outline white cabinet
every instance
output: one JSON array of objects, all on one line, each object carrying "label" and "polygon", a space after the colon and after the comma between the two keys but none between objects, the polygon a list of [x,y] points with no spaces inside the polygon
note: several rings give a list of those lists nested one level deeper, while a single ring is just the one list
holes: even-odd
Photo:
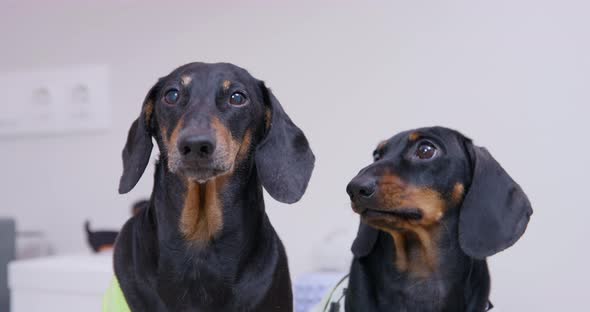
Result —
[{"label": "white cabinet", "polygon": [[48,257],[29,260],[14,261],[9,264],[8,280],[11,296],[11,312],[41,312],[54,311],[67,312],[71,311],[100,312],[102,305],[102,297],[114,277],[112,261],[112,253],[99,254],[101,255],[88,254]]}]

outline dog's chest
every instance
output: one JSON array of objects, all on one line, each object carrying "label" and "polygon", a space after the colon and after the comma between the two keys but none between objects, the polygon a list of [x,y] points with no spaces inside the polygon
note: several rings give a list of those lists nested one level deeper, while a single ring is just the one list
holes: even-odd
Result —
[{"label": "dog's chest", "polygon": [[353,297],[348,303],[351,311],[405,311],[409,312],[418,311],[423,312],[460,311],[463,303],[462,294],[458,292],[454,284],[445,274],[433,272],[427,277],[417,277],[410,274],[397,272],[391,261],[377,261],[370,263],[360,263],[371,259],[355,260],[351,269],[351,278],[349,286],[349,295]]},{"label": "dog's chest", "polygon": [[213,257],[199,257],[195,256],[181,261],[170,261],[165,265],[160,266],[155,287],[160,298],[165,304],[169,311],[213,311],[217,312],[232,311],[264,311],[269,297],[277,296],[278,289],[272,285],[277,275],[285,275],[277,271],[278,267],[270,264],[262,270],[252,270],[248,267],[244,267],[240,270],[230,262],[221,261]]},{"label": "dog's chest", "polygon": [[405,284],[399,292],[398,295],[400,299],[401,306],[407,311],[415,311],[415,307],[422,307],[420,311],[444,311],[449,293],[449,288],[447,284],[439,280],[435,280],[431,279],[427,280],[421,280],[409,279],[403,284]]},{"label": "dog's chest", "polygon": [[218,265],[208,264],[207,262],[191,263],[187,260],[184,265],[173,265],[160,267],[156,281],[155,287],[159,296],[170,311],[211,311],[211,307],[215,307],[215,311],[233,311],[237,303],[236,288],[227,272],[224,274],[222,265]]}]

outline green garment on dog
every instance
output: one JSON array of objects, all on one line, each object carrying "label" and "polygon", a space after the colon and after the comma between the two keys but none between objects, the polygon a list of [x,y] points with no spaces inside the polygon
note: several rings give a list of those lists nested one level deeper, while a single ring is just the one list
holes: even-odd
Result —
[{"label": "green garment on dog", "polygon": [[117,279],[115,277],[112,282],[104,296],[103,301],[102,312],[131,312],[128,306]]}]

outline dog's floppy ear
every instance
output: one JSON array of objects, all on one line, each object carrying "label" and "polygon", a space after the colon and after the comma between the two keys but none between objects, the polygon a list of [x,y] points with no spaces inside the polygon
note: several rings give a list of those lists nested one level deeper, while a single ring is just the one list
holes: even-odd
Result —
[{"label": "dog's floppy ear", "polygon": [[293,203],[299,200],[305,192],[314,167],[315,157],[304,134],[291,120],[273,94],[261,82],[260,84],[266,108],[267,127],[265,136],[259,144],[255,153],[255,161],[257,168],[257,172],[263,186],[274,199],[286,203]]},{"label": "dog's floppy ear", "polygon": [[506,172],[484,147],[475,146],[468,140],[465,145],[471,161],[472,169],[472,179],[471,184],[460,209],[459,234],[459,240],[462,250],[468,255],[477,259],[484,259],[513,245],[521,236],[525,230],[532,214],[532,207],[526,195],[521,188]]},{"label": "dog's floppy ear", "polygon": [[156,85],[148,93],[143,103],[140,115],[132,124],[129,130],[126,143],[122,152],[123,166],[123,173],[121,177],[118,191],[121,195],[127,193],[134,188],[148,165],[153,145],[152,141],[151,120],[153,118],[154,106],[154,98],[156,93]]},{"label": "dog's floppy ear", "polygon": [[374,247],[377,241],[379,233],[379,230],[373,228],[366,224],[361,221],[359,227],[357,235],[352,245],[351,250],[353,254],[356,259],[360,258],[365,257],[370,254]]}]

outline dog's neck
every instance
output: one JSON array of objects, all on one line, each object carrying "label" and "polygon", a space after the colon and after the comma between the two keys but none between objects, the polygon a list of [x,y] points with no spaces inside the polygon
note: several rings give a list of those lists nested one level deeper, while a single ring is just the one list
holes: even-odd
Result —
[{"label": "dog's neck", "polygon": [[[380,231],[379,236],[373,251],[368,256],[354,261],[351,270],[351,278],[350,291],[355,294],[370,292],[370,297],[378,298],[372,302],[378,305],[374,310],[386,309],[414,311],[412,307],[433,307],[433,311],[451,311],[455,308],[464,304],[464,298],[463,293],[470,269],[470,259],[461,251],[457,238],[458,232],[457,219],[450,216],[438,225],[428,229],[423,228],[415,231]],[[349,304],[353,305],[359,303],[360,298],[353,298]]]},{"label": "dog's neck", "polygon": [[[166,165],[166,159],[162,156],[156,168],[153,190],[149,208],[133,218],[125,228],[135,232],[126,236],[132,240],[121,243],[118,252],[118,276],[144,290],[139,293],[158,298],[160,309],[154,307],[154,311],[211,311],[211,307],[215,307],[215,311],[258,310],[262,307],[290,305],[291,301],[289,273],[284,249],[265,212],[262,188],[253,159],[249,158],[240,162],[227,176],[199,185],[171,172]],[[129,272],[126,265],[128,261],[142,263]],[[128,258],[125,253],[133,253]]]},{"label": "dog's neck", "polygon": [[[264,208],[262,188],[259,182],[252,161],[245,163],[226,176],[218,177],[202,184],[187,179],[169,171],[163,161],[156,166],[155,183],[153,194],[153,213],[157,230],[157,238],[161,264],[174,266],[172,272],[185,274],[192,269],[197,270],[191,264],[197,265],[205,257],[210,265],[217,260],[221,262],[228,257],[232,259],[243,259],[249,257],[256,248],[255,244],[264,238],[263,231],[268,229],[264,223],[268,221]],[[238,268],[225,267],[224,274],[237,274]],[[242,261],[231,261],[220,265],[236,264]],[[257,252],[263,251],[258,247]]]},{"label": "dog's neck", "polygon": [[383,230],[391,236],[393,244],[395,250],[393,263],[400,274],[406,274],[410,277],[417,279],[422,278],[426,278],[435,273],[439,270],[439,259],[440,249],[437,244],[441,238],[440,233],[441,228],[439,224],[431,227],[421,227],[417,226],[410,228],[402,228],[391,230]]}]

